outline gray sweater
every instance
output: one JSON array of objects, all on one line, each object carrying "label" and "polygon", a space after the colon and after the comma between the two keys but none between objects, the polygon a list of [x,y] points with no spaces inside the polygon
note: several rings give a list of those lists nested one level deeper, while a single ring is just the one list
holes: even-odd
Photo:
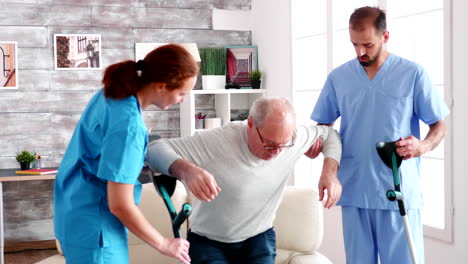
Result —
[{"label": "gray sweater", "polygon": [[208,171],[214,176],[221,191],[217,197],[210,202],[202,202],[196,199],[193,203],[193,212],[191,218],[191,231],[217,241],[230,243],[242,241],[263,232],[272,227],[278,206],[290,175],[296,162],[310,147],[319,136],[323,137],[324,142],[322,151],[325,157],[334,158],[339,164],[341,156],[341,141],[337,132],[328,126],[300,126],[295,130],[296,138],[293,147],[284,149],[275,157],[268,161],[260,159],[251,153],[247,144],[247,128],[245,122],[232,122],[220,128],[204,131],[189,137],[157,140],[150,143],[147,155],[147,161],[151,168],[168,175],[169,166],[178,158],[183,158]]}]

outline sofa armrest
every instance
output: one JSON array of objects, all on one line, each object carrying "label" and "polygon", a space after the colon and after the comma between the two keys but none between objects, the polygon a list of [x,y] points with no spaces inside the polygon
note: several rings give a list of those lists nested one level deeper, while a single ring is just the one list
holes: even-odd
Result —
[{"label": "sofa armrest", "polygon": [[288,186],[285,191],[283,198],[278,209],[274,225],[277,236],[277,248],[298,252],[311,253],[318,249],[322,241],[323,233],[323,211],[322,204],[318,199],[318,193],[311,188],[307,188],[292,186]]},{"label": "sofa armrest", "polygon": [[328,258],[317,252],[313,252],[315,253],[309,254],[299,255],[293,256],[288,264],[333,264]]}]

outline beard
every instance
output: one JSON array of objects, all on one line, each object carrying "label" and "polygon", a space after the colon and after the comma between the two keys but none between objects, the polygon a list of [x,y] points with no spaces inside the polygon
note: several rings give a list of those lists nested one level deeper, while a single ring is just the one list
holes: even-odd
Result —
[{"label": "beard", "polygon": [[[367,54],[360,57],[358,57],[358,59],[359,62],[362,66],[367,67],[368,67],[374,64],[380,55],[382,48],[382,46],[381,46],[378,51],[376,55],[371,58]],[[359,60],[359,58],[365,58],[369,59],[367,61],[363,61]]]}]

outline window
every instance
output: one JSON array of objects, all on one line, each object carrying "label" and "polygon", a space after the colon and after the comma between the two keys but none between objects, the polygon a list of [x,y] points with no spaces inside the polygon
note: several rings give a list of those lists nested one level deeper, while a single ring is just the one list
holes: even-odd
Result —
[{"label": "window", "polygon": [[78,53],[82,53],[86,52],[87,38],[86,36],[77,36]]},{"label": "window", "polygon": [[[315,1],[291,0],[292,34],[293,102],[298,116],[298,123],[313,124],[309,117],[328,73],[334,68],[355,57],[355,52],[349,40],[348,25],[349,16],[355,8],[363,6],[378,6],[387,11],[387,26],[390,33],[390,38],[387,48],[390,52],[414,61],[422,65],[429,73],[434,84],[445,97],[447,102],[451,102],[449,60],[450,50],[449,5],[450,0],[415,0],[411,1],[401,0],[319,0]],[[433,151],[423,156],[421,176],[425,206],[423,210],[423,221],[426,235],[448,241],[452,239],[452,212],[451,149],[451,121],[447,120],[448,134],[444,141]],[[295,173],[294,185],[317,186],[323,159],[310,160],[304,157],[298,163],[295,170],[302,173]],[[425,136],[428,130],[427,125],[421,124],[421,136]],[[339,119],[334,127],[339,129]]]}]

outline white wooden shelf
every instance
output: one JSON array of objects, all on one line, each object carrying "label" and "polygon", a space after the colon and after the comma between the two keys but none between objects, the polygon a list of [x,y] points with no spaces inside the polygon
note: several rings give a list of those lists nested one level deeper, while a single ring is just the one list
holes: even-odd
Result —
[{"label": "white wooden shelf", "polygon": [[[249,109],[253,101],[266,93],[266,89],[220,89],[218,90],[192,90],[186,97],[184,101],[180,105],[180,137],[193,135],[197,131],[202,131],[202,129],[195,129],[195,113],[197,108],[195,104],[195,96],[200,95],[213,94],[215,97],[215,107],[216,117],[222,118],[222,123],[223,125],[231,121],[231,109],[234,104],[240,104],[242,105],[240,109]],[[238,106],[234,109],[239,109]]]}]

